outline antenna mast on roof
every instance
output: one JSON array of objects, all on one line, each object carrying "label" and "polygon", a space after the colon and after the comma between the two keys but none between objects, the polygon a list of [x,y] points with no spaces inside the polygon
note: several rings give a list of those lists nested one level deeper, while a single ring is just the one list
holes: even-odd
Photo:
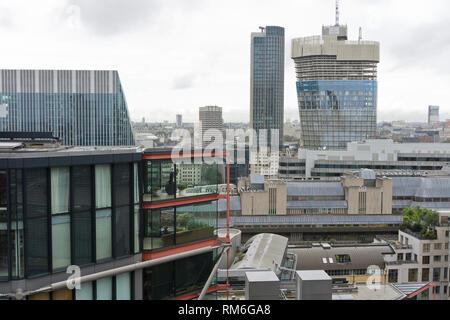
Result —
[{"label": "antenna mast on roof", "polygon": [[340,15],[339,8],[339,0],[336,0],[336,24],[334,25],[339,26],[339,13]]}]

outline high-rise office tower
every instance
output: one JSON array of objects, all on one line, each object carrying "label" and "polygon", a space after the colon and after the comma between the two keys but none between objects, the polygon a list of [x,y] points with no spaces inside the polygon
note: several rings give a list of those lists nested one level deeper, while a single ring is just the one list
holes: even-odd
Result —
[{"label": "high-rise office tower", "polygon": [[59,138],[64,145],[77,146],[131,146],[135,144],[130,122],[126,101],[117,71],[39,70],[0,70],[0,106],[3,112],[0,112],[0,132],[51,132],[53,136]]},{"label": "high-rise office tower", "polygon": [[316,36],[296,39],[292,39],[292,57],[295,62],[297,81],[297,88],[302,136],[302,147],[309,149],[345,149],[348,142],[359,141],[375,138],[376,134],[377,114],[377,65],[380,60],[379,42],[369,41],[362,41],[361,29],[358,41],[348,41],[347,32],[347,25],[339,25],[339,7],[336,5],[336,24],[332,26],[323,26],[322,31],[322,36]]},{"label": "high-rise office tower", "polygon": [[178,114],[176,116],[176,124],[177,128],[181,128],[183,124],[182,117],[182,115]]},{"label": "high-rise office tower", "polygon": [[[250,128],[254,129],[259,136],[260,129],[271,130],[279,130],[279,146],[282,147],[283,136],[284,114],[284,84],[285,32],[284,28],[276,26],[268,26],[264,28],[260,26],[261,32],[251,34],[251,71],[250,116]],[[268,144],[271,145],[271,132],[268,130]]]},{"label": "high-rise office tower", "polygon": [[203,140],[203,147],[207,147],[210,143],[214,141],[213,136],[214,138],[213,132],[207,132],[213,129],[220,131],[218,132],[223,132],[223,127],[222,108],[217,106],[208,106],[204,107],[199,107],[199,117],[201,129]]},{"label": "high-rise office tower", "polygon": [[438,106],[429,106],[428,117],[428,124],[431,125],[439,123],[440,119],[440,113],[439,115],[440,110],[440,107]]}]

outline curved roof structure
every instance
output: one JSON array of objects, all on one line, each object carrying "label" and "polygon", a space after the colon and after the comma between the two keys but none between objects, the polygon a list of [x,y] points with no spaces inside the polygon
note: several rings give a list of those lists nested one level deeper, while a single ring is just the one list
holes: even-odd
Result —
[{"label": "curved roof structure", "polygon": [[[367,269],[368,267],[374,265],[384,269],[384,261],[383,254],[390,254],[394,253],[393,249],[388,245],[369,245],[367,246],[343,247],[332,247],[329,249],[324,249],[323,247],[303,248],[296,248],[288,249],[288,253],[293,253],[297,255],[297,261],[296,270],[348,270]],[[338,263],[336,256],[338,255],[347,255],[351,258],[349,263]]]},{"label": "curved roof structure", "polygon": [[248,249],[242,260],[235,263],[230,269],[269,269],[276,271],[277,267],[281,266],[288,243],[288,238],[273,234],[258,234],[250,239],[243,247]]}]

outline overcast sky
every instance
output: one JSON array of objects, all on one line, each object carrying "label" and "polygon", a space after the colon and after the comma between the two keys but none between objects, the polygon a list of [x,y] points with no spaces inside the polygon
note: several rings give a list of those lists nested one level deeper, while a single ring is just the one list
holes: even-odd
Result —
[{"label": "overcast sky", "polygon": [[[323,24],[334,24],[334,0],[88,0],[0,0],[0,37],[2,45],[0,69],[111,69],[119,71],[132,120],[139,121],[144,117],[151,122],[166,120],[174,122],[176,113],[183,114],[185,122],[197,121],[199,106],[216,105],[223,107],[225,121],[249,122],[250,82],[250,33],[259,31],[258,26],[277,25],[286,28],[285,119],[298,120],[294,64],[290,57],[291,38],[319,35]],[[381,42],[381,62],[379,66],[378,121],[404,120],[425,122],[427,118],[427,105],[441,106],[441,119],[450,118],[450,29],[448,25],[450,2],[446,0],[417,1],[413,0],[341,0],[341,22],[348,25],[350,39],[357,40],[359,27],[363,27],[363,39]]]}]

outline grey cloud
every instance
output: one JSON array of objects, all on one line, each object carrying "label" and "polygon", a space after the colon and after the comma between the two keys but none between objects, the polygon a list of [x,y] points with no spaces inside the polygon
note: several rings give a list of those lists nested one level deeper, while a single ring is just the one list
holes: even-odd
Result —
[{"label": "grey cloud", "polygon": [[12,27],[11,12],[11,10],[7,8],[3,7],[0,7],[0,26],[3,27],[8,28]]},{"label": "grey cloud", "polygon": [[[156,24],[163,13],[169,13],[177,10],[190,11],[200,6],[204,0],[67,0],[67,7],[71,7],[75,6],[79,8],[80,18],[81,23],[88,27],[92,31],[101,35],[110,35],[127,32],[134,28],[143,27]],[[170,21],[166,21],[170,28]],[[168,15],[166,19],[171,19]],[[166,8],[167,12],[163,12]]]},{"label": "grey cloud", "polygon": [[178,90],[189,89],[194,87],[195,79],[195,75],[191,74],[187,74],[179,77],[174,80],[172,88],[174,90]]},{"label": "grey cloud", "polygon": [[[450,62],[448,58],[450,54],[450,44],[447,39],[450,39],[450,31],[447,27],[448,23],[445,21],[438,21],[432,24],[419,26],[411,29],[395,30],[391,30],[392,34],[388,37],[388,47],[390,53],[396,60],[394,69],[405,68],[418,64],[429,69],[450,71]],[[389,34],[387,31],[385,34]]]},{"label": "grey cloud", "polygon": [[147,23],[151,23],[155,19],[164,3],[163,0],[100,0],[68,0],[67,6],[71,7],[75,6],[79,8],[80,22],[94,32],[103,35],[108,35],[120,33],[128,31],[132,28]]}]

